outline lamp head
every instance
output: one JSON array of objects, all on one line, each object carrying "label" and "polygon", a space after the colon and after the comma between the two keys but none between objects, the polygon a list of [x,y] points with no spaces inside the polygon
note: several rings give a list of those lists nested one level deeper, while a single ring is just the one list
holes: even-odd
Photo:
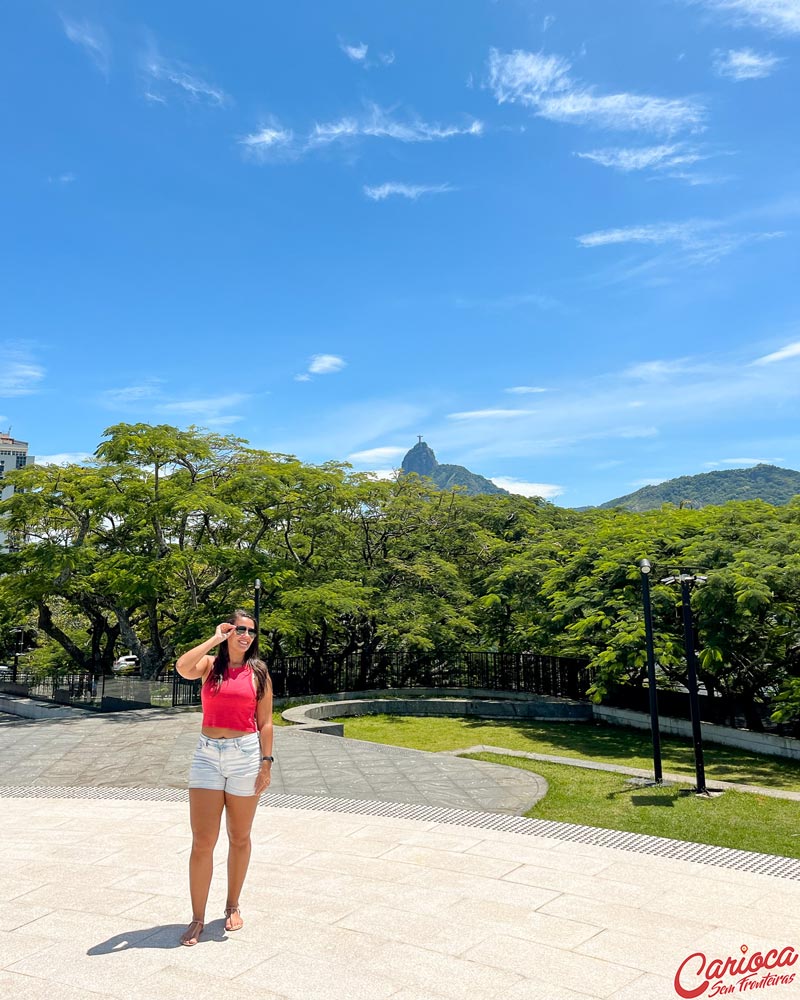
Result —
[{"label": "lamp head", "polygon": [[640,561],[639,565],[640,571],[643,575],[649,575],[652,569],[650,561],[645,558]]}]

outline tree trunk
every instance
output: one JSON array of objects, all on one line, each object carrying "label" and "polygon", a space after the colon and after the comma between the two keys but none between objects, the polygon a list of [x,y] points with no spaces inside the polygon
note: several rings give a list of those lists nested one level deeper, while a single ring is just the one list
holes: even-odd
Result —
[{"label": "tree trunk", "polygon": [[61,646],[73,660],[80,669],[91,669],[91,661],[86,655],[54,621],[51,610],[44,602],[40,601],[37,606],[38,610],[38,627]]}]

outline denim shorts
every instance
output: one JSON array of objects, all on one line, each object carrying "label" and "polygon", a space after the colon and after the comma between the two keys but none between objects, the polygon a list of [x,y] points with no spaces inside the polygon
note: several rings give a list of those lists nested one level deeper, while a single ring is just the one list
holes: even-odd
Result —
[{"label": "denim shorts", "polygon": [[239,738],[212,739],[201,734],[192,758],[189,779],[189,788],[219,790],[238,796],[251,796],[255,794],[255,782],[261,766],[261,751],[259,734],[255,732]]}]

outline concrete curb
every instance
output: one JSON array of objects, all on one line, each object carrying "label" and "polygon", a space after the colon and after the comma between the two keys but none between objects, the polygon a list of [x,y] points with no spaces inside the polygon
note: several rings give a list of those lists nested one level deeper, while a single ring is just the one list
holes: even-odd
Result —
[{"label": "concrete curb", "polygon": [[29,698],[22,696],[3,694],[0,697],[0,711],[21,718],[35,720],[44,719],[86,718],[87,710]]}]

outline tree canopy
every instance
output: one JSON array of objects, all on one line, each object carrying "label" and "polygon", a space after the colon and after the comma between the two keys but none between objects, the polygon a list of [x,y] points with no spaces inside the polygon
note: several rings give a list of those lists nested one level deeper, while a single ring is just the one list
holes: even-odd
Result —
[{"label": "tree canopy", "polygon": [[24,467],[6,476],[16,491],[0,504],[0,519],[11,544],[0,558],[0,630],[5,636],[13,625],[35,626],[54,659],[97,672],[108,671],[115,655],[129,650],[137,655],[147,677],[170,665],[181,650],[203,639],[233,607],[251,602],[254,579],[262,579],[262,654],[271,660],[298,652],[319,660],[381,651],[475,648],[588,656],[593,670],[592,695],[601,700],[614,684],[643,685],[646,668],[639,560],[646,556],[653,564],[656,655],[666,683],[682,684],[686,671],[677,593],[657,579],[685,567],[709,577],[693,594],[701,678],[709,692],[737,696],[754,705],[769,700],[782,720],[800,719],[800,497],[780,508],[755,500],[697,510],[667,505],[656,511],[567,510],[535,498],[442,491],[413,473],[382,481],[342,463],[302,464],[295,456],[252,449],[243,439],[165,425],[118,424],[107,429],[91,463]]}]

